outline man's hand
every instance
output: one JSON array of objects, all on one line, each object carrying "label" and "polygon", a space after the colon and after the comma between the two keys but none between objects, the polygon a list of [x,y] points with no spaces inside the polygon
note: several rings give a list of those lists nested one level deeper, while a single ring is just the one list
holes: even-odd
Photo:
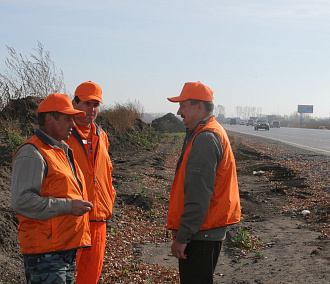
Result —
[{"label": "man's hand", "polygon": [[86,201],[77,199],[73,199],[72,202],[72,207],[71,214],[77,216],[81,216],[86,213],[90,211],[92,209],[93,205],[91,202]]},{"label": "man's hand", "polygon": [[185,249],[187,245],[188,244],[181,244],[175,239],[177,238],[173,238],[173,242],[171,248],[172,253],[176,258],[181,259],[187,259],[187,255],[185,254],[184,253]]}]

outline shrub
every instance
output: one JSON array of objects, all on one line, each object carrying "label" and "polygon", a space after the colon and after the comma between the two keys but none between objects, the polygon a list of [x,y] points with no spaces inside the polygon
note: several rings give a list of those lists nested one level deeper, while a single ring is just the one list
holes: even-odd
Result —
[{"label": "shrub", "polygon": [[146,133],[142,133],[134,135],[132,138],[133,143],[138,145],[142,147],[151,147],[158,143],[160,138],[160,136],[155,132],[156,133],[149,132],[151,133],[144,132]]},{"label": "shrub", "polygon": [[237,235],[238,236],[234,237],[235,244],[239,247],[243,249],[250,250],[254,250],[260,248],[264,246],[263,242],[256,236],[254,236],[248,232],[248,230],[244,228],[239,227],[237,230]]},{"label": "shrub", "polygon": [[130,129],[134,129],[135,121],[137,119],[141,119],[143,112],[143,108],[139,102],[135,100],[134,102],[128,101],[127,103],[123,104],[116,103],[114,106],[106,106],[102,108],[100,114],[109,120],[116,130],[123,133]]},{"label": "shrub", "polygon": [[16,121],[14,121],[8,120],[4,122],[3,129],[4,135],[7,139],[8,137],[8,147],[10,151],[13,151],[24,142],[26,141],[26,137],[24,137],[22,136],[22,132],[19,127],[19,123]]}]

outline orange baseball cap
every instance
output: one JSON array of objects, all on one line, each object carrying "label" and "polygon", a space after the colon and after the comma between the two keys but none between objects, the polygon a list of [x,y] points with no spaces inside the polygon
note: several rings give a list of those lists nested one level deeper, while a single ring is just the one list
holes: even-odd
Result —
[{"label": "orange baseball cap", "polygon": [[174,102],[179,102],[184,101],[190,99],[194,99],[204,101],[208,101],[212,102],[213,100],[213,92],[210,88],[198,81],[198,82],[186,82],[181,92],[180,96],[176,97],[172,97],[168,98],[169,101]]},{"label": "orange baseball cap", "polygon": [[87,114],[83,111],[75,110],[70,99],[68,95],[65,94],[53,93],[49,95],[39,104],[38,110],[37,108],[37,113],[49,112],[56,111],[65,114],[79,116],[84,116]]},{"label": "orange baseball cap", "polygon": [[96,100],[102,103],[102,91],[101,87],[97,84],[91,81],[86,81],[78,86],[75,91],[75,96],[80,97],[78,98],[82,101]]}]

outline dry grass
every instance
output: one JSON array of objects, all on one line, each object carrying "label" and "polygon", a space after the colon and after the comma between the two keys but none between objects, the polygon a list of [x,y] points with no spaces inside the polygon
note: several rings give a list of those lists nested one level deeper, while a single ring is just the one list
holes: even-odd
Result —
[{"label": "dry grass", "polygon": [[101,110],[100,115],[101,115],[108,119],[115,129],[123,133],[129,129],[134,129],[135,119],[141,119],[143,112],[143,106],[139,102],[135,100],[134,102],[128,101],[127,103],[121,104],[117,103],[113,106],[106,106]]}]

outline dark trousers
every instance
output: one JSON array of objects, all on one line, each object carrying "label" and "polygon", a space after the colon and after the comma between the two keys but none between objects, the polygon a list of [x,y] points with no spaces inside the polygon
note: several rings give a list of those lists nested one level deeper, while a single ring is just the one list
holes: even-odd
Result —
[{"label": "dark trousers", "polygon": [[200,241],[192,240],[187,246],[185,252],[187,259],[179,259],[179,263],[180,281],[181,284],[213,284],[213,275],[218,259],[221,249],[222,241]]}]

